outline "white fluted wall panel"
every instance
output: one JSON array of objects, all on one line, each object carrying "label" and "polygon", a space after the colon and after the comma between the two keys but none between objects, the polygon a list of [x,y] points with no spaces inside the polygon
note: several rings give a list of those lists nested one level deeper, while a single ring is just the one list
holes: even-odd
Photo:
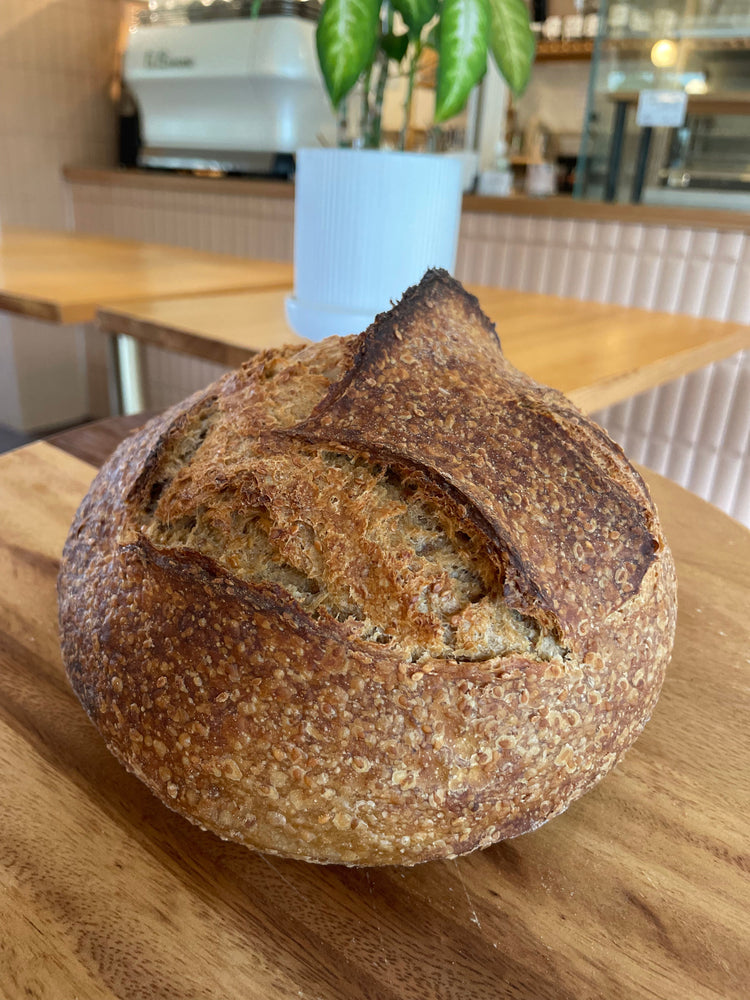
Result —
[{"label": "white fluted wall panel", "polygon": [[750,242],[744,233],[719,233],[711,231],[572,219],[565,220],[493,215],[489,213],[466,213],[462,218],[456,273],[461,280],[503,287],[670,312],[750,322]]},{"label": "white fluted wall panel", "polygon": [[149,345],[144,352],[144,381],[147,387],[147,410],[160,411],[211,383],[230,370],[217,363],[184,355],[177,355],[170,351]]},{"label": "white fluted wall panel", "polygon": [[250,195],[200,194],[190,191],[153,190],[133,187],[87,183],[70,185],[75,227],[78,232],[105,233],[113,236],[165,243],[208,251],[275,260],[292,260],[293,244],[293,200]]},{"label": "white fluted wall panel", "polygon": [[[472,212],[462,216],[456,274],[463,281],[740,322],[750,323],[750,239],[741,233],[611,222],[524,217]],[[632,457],[704,497],[750,526],[750,352],[746,352],[593,415]],[[87,183],[70,185],[77,229],[265,258],[293,259],[293,200],[257,196],[155,191]],[[217,365],[148,347],[146,354],[148,405],[157,410],[216,378],[224,370]],[[100,368],[95,377],[103,377],[105,359],[100,339],[89,338],[90,352],[98,356]]]},{"label": "white fluted wall panel", "polygon": [[750,353],[744,352],[667,385],[608,408],[594,415],[632,459],[658,471],[720,507],[750,527]]}]

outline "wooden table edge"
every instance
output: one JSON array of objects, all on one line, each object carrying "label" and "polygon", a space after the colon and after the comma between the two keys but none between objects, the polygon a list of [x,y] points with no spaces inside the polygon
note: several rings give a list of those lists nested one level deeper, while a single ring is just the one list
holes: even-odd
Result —
[{"label": "wooden table edge", "polygon": [[[210,339],[197,332],[165,325],[155,321],[132,315],[132,311],[138,304],[156,301],[179,301],[191,298],[216,298],[245,293],[290,292],[293,286],[286,282],[238,288],[227,288],[213,292],[198,292],[193,294],[157,297],[150,299],[141,298],[127,301],[121,300],[100,305],[96,312],[95,321],[101,332],[111,335],[125,335],[145,343],[230,367],[238,367],[262,349],[249,346],[244,347]],[[306,341],[289,330],[290,343],[303,345]]]},{"label": "wooden table edge", "polygon": [[[72,303],[60,303],[24,294],[0,292],[0,310],[9,313],[27,318],[41,320],[61,325],[72,325],[97,321],[102,300],[97,299]],[[136,295],[133,299],[119,299],[125,309],[126,304],[134,305],[140,302],[148,302],[158,299],[186,299],[205,296],[246,292],[280,291],[291,290],[292,284],[286,280],[271,280],[257,285],[249,285],[245,282],[231,282],[213,291],[200,290],[195,292],[173,293],[168,295],[158,294],[151,296]]]},{"label": "wooden table edge", "polygon": [[59,324],[78,321],[65,318],[65,311],[60,308],[58,304],[32,295],[22,295],[0,291],[0,311],[28,318],[46,321]]},{"label": "wooden table edge", "polygon": [[96,316],[96,324],[103,333],[116,336],[122,335],[130,337],[142,343],[185,354],[203,360],[221,364],[231,367],[238,367],[257,352],[249,348],[244,349],[220,342],[205,339],[202,335],[165,326],[154,321],[137,318],[122,311],[105,307],[98,310]]},{"label": "wooden table edge", "polygon": [[743,350],[750,349],[750,327],[744,327],[734,331],[725,338],[714,340],[644,365],[638,369],[623,373],[579,389],[572,389],[565,393],[578,407],[589,413],[614,405],[641,393],[658,387],[678,378],[689,375],[712,363],[720,362]]}]

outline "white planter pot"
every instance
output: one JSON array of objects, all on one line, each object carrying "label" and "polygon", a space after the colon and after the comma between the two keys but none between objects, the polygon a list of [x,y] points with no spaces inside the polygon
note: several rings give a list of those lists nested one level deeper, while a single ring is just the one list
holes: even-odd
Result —
[{"label": "white planter pot", "polygon": [[358,333],[366,328],[378,313],[388,309],[409,286],[419,281],[430,266],[454,270],[461,210],[462,171],[460,161],[446,156],[369,150],[324,149],[298,150],[295,197],[294,293],[286,302],[288,321],[297,334],[315,341],[327,336]]}]

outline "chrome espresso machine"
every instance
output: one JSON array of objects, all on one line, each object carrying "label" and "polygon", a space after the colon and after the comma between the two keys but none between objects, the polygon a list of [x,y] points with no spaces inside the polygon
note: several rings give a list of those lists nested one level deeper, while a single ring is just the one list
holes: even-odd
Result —
[{"label": "chrome espresso machine", "polygon": [[124,62],[124,80],[138,107],[141,141],[137,165],[170,169],[275,175],[292,174],[295,150],[303,146],[335,145],[335,118],[320,75],[315,48],[315,30],[320,8],[316,0],[264,0],[255,12],[252,0],[152,0],[130,31]]}]

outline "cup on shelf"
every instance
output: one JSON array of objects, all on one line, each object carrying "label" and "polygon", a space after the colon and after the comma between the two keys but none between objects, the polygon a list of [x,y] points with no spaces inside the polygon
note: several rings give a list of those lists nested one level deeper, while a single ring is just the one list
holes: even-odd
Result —
[{"label": "cup on shelf", "polygon": [[583,36],[584,30],[584,16],[576,13],[571,15],[567,15],[563,18],[562,33],[563,40],[578,40]]},{"label": "cup on shelf", "polygon": [[583,34],[585,38],[594,38],[597,36],[599,27],[599,15],[596,13],[586,14],[584,19]]},{"label": "cup on shelf", "polygon": [[554,15],[547,18],[542,25],[542,35],[545,40],[550,41],[559,41],[562,34],[562,16]]},{"label": "cup on shelf", "polygon": [[555,164],[549,162],[529,163],[526,168],[525,181],[525,194],[534,197],[544,197],[553,195],[557,193],[557,169]]}]

